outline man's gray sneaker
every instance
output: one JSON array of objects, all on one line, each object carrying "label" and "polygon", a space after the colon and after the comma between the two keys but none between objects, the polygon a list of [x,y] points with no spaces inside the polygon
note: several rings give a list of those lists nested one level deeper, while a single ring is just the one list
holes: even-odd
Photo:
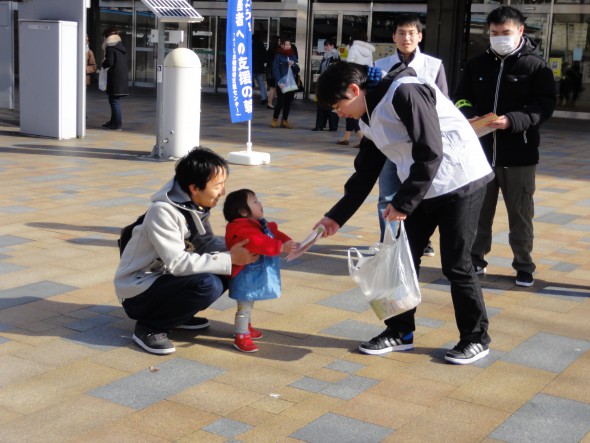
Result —
[{"label": "man's gray sneaker", "polygon": [[414,348],[413,343],[413,333],[410,333],[401,338],[398,334],[387,329],[380,334],[369,341],[361,344],[359,347],[360,352],[371,355],[379,355],[388,353],[394,351],[402,351],[411,350]]},{"label": "man's gray sneaker", "polygon": [[453,349],[448,351],[445,356],[446,361],[456,364],[469,364],[483,358],[489,354],[489,347],[483,344],[460,340],[458,344]]},{"label": "man's gray sneaker", "polygon": [[142,325],[138,323],[135,328],[133,339],[136,343],[146,351],[153,354],[164,355],[175,352],[175,348],[171,341],[167,338],[167,334],[164,332],[154,330]]}]

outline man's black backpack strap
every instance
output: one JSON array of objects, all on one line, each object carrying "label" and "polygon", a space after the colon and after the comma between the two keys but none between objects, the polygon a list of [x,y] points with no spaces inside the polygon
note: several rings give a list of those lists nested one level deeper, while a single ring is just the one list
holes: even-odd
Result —
[{"label": "man's black backpack strap", "polygon": [[[145,218],[146,213],[145,213],[138,217],[136,221],[129,225],[128,225],[121,229],[120,237],[117,242],[119,248],[120,256],[121,257],[125,248],[130,240],[132,236],[133,229],[137,226],[142,224]],[[192,240],[197,231],[196,225],[193,218],[191,214],[188,210],[184,210],[177,208],[184,216],[187,222],[190,233],[189,239]]]}]

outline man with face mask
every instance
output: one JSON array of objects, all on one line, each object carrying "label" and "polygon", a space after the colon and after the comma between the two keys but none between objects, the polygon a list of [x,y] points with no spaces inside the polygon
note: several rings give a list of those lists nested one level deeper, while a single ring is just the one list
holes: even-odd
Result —
[{"label": "man with face mask", "polygon": [[513,254],[512,266],[516,271],[516,286],[532,287],[535,267],[532,257],[535,177],[536,165],[539,161],[540,125],[551,116],[556,104],[556,93],[553,73],[544,60],[536,54],[536,44],[523,33],[525,17],[517,9],[507,6],[501,6],[490,13],[487,18],[490,35],[490,48],[468,61],[454,95],[455,104],[468,119],[493,112],[499,117],[488,125],[494,130],[480,139],[488,160],[496,175],[494,180],[488,184],[479,220],[477,234],[472,250],[472,261],[477,274],[485,274],[487,265],[484,256],[491,251],[492,237],[492,225],[500,189],[506,206],[509,224],[509,241]]}]

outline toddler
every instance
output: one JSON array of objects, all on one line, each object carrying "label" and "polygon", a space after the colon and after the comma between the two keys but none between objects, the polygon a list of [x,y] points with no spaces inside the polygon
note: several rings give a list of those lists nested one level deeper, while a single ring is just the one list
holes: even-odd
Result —
[{"label": "toddler", "polygon": [[277,224],[273,222],[267,222],[263,217],[263,207],[254,192],[248,189],[241,189],[228,194],[225,200],[223,211],[228,224],[226,228],[225,240],[228,248],[245,239],[250,241],[244,245],[248,250],[259,255],[258,261],[245,266],[232,265],[232,272],[229,284],[229,297],[235,299],[238,304],[235,319],[235,336],[234,347],[243,352],[256,352],[259,348],[251,341],[262,338],[262,333],[251,326],[251,314],[253,306],[255,300],[265,300],[279,297],[281,288],[279,255],[283,253],[287,254],[297,249],[298,245],[289,236],[278,230]]}]

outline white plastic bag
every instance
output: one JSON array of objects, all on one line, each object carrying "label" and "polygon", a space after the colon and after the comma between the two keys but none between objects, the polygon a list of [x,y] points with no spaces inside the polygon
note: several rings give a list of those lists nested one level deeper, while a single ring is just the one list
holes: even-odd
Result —
[{"label": "white plastic bag", "polygon": [[109,68],[101,68],[98,72],[98,86],[99,90],[104,91],[106,91],[107,87],[107,73]]},{"label": "white plastic bag", "polygon": [[363,255],[357,248],[349,248],[348,253],[349,272],[352,278],[359,286],[379,319],[383,320],[405,312],[416,307],[421,302],[421,294],[406,233],[403,222],[399,222],[399,238],[394,237],[391,224],[387,223],[383,242],[372,247],[369,254]]},{"label": "white plastic bag", "polygon": [[289,67],[286,75],[279,80],[278,84],[284,94],[285,93],[293,91],[298,91],[299,88],[294,77],[291,67]]}]

